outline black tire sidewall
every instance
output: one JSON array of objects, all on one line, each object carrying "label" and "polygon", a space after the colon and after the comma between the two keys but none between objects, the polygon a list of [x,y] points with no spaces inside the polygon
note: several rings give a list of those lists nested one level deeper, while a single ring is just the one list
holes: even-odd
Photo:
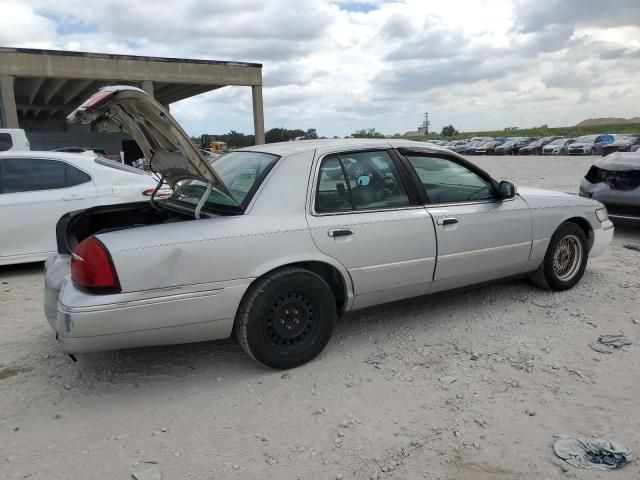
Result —
[{"label": "black tire sidewall", "polygon": [[[247,346],[256,360],[266,366],[275,369],[286,369],[296,367],[313,359],[323,350],[331,337],[336,322],[336,303],[331,289],[322,278],[312,272],[296,271],[286,274],[269,278],[255,286],[260,292],[247,307],[244,316]],[[281,296],[290,292],[300,292],[305,294],[313,304],[315,324],[311,338],[312,342],[305,350],[285,355],[269,341],[265,333],[265,323],[272,304]]]},{"label": "black tire sidewall", "polygon": [[[544,267],[545,277],[549,285],[553,290],[560,291],[569,289],[576,285],[582,277],[586,268],[588,259],[588,251],[587,238],[582,228],[576,224],[570,222],[564,224],[558,228],[552,237],[544,260]],[[564,281],[558,278],[554,272],[553,265],[553,257],[558,244],[564,237],[571,234],[576,236],[580,241],[582,245],[582,259],[580,267],[578,271],[574,277],[568,281]]]}]

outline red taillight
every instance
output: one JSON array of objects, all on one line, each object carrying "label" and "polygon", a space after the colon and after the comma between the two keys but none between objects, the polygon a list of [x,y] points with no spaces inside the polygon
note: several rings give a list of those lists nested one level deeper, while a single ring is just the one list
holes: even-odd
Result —
[{"label": "red taillight", "polygon": [[[167,198],[172,195],[172,191],[169,189],[161,189],[156,192],[154,199],[155,198]],[[151,188],[153,189],[148,189],[144,191],[143,190],[143,195],[146,196],[152,196],[155,190],[155,189]]]},{"label": "red taillight", "polygon": [[117,92],[113,91],[103,91],[95,93],[81,105],[86,109],[94,108],[102,104],[112,97]]},{"label": "red taillight", "polygon": [[109,253],[105,246],[95,237],[91,236],[79,243],[72,254],[71,267],[72,278],[75,282],[84,287],[93,290],[108,293],[119,293],[121,290],[118,278]]}]

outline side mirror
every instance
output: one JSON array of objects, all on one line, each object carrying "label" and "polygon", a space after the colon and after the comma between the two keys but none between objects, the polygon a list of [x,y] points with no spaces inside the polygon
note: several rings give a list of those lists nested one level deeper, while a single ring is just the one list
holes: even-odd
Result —
[{"label": "side mirror", "polygon": [[501,200],[510,199],[516,196],[516,188],[514,184],[510,182],[506,181],[501,181],[499,184],[499,196]]}]

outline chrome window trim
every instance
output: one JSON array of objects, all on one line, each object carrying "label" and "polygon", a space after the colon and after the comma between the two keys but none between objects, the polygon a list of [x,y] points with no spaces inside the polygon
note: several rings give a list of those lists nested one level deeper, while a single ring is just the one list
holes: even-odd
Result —
[{"label": "chrome window trim", "polygon": [[515,200],[518,195],[508,199],[504,199],[500,200],[501,199],[482,200],[474,201],[454,202],[448,203],[428,204],[424,204],[424,207],[428,209],[431,208],[440,208],[458,206],[462,205],[466,205],[487,204],[494,203],[498,204]]},{"label": "chrome window trim", "polygon": [[387,212],[409,210],[423,210],[425,205],[413,205],[405,207],[395,207],[375,209],[361,210],[352,210],[340,212],[320,213],[315,212],[315,204],[314,204],[310,213],[312,216],[316,217],[331,216],[342,215],[357,214],[372,213]]}]

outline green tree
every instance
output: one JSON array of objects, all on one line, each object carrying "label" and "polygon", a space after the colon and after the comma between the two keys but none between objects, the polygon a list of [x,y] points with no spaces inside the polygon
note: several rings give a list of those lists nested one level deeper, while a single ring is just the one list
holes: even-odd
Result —
[{"label": "green tree", "polygon": [[305,133],[305,139],[317,139],[318,137],[317,130],[314,128],[309,128]]},{"label": "green tree", "polygon": [[453,125],[448,125],[444,127],[443,126],[441,133],[442,136],[450,137],[458,134],[458,132]]},{"label": "green tree", "polygon": [[358,130],[352,134],[352,137],[357,138],[384,138],[384,135],[376,130],[375,128],[367,128],[369,129],[364,129]]},{"label": "green tree", "polygon": [[291,130],[283,128],[275,128],[268,130],[265,134],[265,143],[273,143],[285,141],[289,141],[299,137],[305,137],[305,133],[302,129],[297,129]]}]

